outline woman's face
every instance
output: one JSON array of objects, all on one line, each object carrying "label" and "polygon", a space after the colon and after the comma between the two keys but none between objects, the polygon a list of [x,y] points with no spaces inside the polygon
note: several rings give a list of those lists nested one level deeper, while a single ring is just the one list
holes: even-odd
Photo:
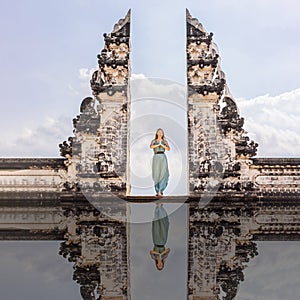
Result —
[{"label": "woman's face", "polygon": [[163,135],[163,132],[160,128],[157,132],[157,136],[160,137],[164,136]]},{"label": "woman's face", "polygon": [[156,264],[158,269],[161,270],[163,269],[164,265],[162,261],[163,260],[159,260],[159,262],[158,260]]}]

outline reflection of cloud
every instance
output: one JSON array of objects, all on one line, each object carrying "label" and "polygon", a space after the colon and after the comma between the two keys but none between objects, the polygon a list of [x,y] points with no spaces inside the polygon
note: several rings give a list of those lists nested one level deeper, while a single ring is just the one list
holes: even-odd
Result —
[{"label": "reflection of cloud", "polygon": [[22,299],[26,300],[33,299],[43,299],[47,300],[60,299],[81,299],[78,290],[79,288],[76,283],[72,281],[73,268],[71,263],[61,256],[57,255],[59,244],[58,242],[35,242],[37,241],[28,242],[24,241],[18,242],[11,241],[1,242],[0,253],[0,260],[1,270],[5,271],[0,274],[1,287],[6,287],[1,289],[1,299],[9,300]]},{"label": "reflection of cloud", "polygon": [[[181,300],[186,298],[186,271],[186,265],[187,253],[186,240],[187,236],[186,225],[186,207],[184,206],[169,215],[170,224],[167,245],[171,250],[163,271],[157,271],[154,263],[149,254],[149,252],[153,247],[151,232],[151,223],[137,224],[131,224],[130,232],[131,240],[131,288],[132,300],[149,299],[164,299]],[[155,205],[143,205],[145,211],[152,217]],[[165,209],[169,212],[173,205],[165,205]]]},{"label": "reflection of cloud", "polygon": [[299,277],[300,261],[299,257],[300,253],[299,246],[299,241],[287,242],[289,241],[279,241],[275,242],[259,242],[258,245],[259,255],[249,263],[249,267],[245,271],[245,281],[240,286],[240,290],[238,294],[237,300],[248,300],[252,299],[261,300],[270,299],[274,300],[291,299],[300,299],[300,294]]}]

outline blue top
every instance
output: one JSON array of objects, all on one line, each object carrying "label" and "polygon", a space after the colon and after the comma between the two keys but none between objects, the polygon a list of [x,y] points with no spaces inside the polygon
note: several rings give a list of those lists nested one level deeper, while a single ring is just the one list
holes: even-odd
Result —
[{"label": "blue top", "polygon": [[158,257],[161,256],[161,259],[164,261],[167,255],[167,254],[164,249],[163,252],[160,252],[155,249],[152,250],[156,251],[160,253],[152,253],[153,258],[156,260],[158,260]]},{"label": "blue top", "polygon": [[[155,154],[158,152],[165,152],[165,149],[161,146],[157,146],[159,147],[153,148]],[[154,145],[160,144],[159,143],[157,139],[156,140],[155,138]],[[164,139],[163,141],[162,139],[161,144],[165,145]]]}]

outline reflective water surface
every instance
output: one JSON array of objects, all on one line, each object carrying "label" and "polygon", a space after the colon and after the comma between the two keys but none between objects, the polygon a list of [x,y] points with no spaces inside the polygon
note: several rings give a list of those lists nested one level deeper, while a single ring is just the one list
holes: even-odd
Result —
[{"label": "reflective water surface", "polygon": [[[145,299],[172,299],[177,300],[186,299],[187,263],[187,207],[184,205],[169,215],[169,227],[167,240],[165,245],[165,249],[171,249],[165,261],[163,270],[159,271],[155,265],[155,263],[149,252],[155,248],[152,235],[152,229],[154,232],[154,242],[159,239],[163,240],[165,230],[164,226],[167,222],[163,219],[158,220],[161,224],[152,222],[140,223],[132,223],[130,229],[130,241],[131,245],[130,249],[131,287],[131,292],[132,300]],[[164,204],[160,208],[155,204],[136,204],[131,206],[131,212],[132,218],[136,218],[141,215],[153,218],[156,215],[165,213],[161,210],[164,208],[166,212],[174,210],[174,204]]]},{"label": "reflective water surface", "polygon": [[[59,242],[41,241],[0,241],[0,299],[11,300],[20,299],[24,300],[41,299],[49,300],[58,299],[82,299],[79,292],[79,287],[72,279],[73,270],[72,264],[58,254]],[[153,249],[152,228],[152,222],[132,224],[130,230],[130,266],[131,300],[144,299],[186,299],[187,256],[186,247],[187,228],[186,223],[187,207],[183,206],[169,216],[169,229],[166,247],[171,249],[162,271],[158,271],[149,252]],[[257,242],[259,254],[251,261],[245,271],[245,279],[240,285],[239,291],[236,300],[265,299],[275,300],[284,299],[290,300],[299,299],[300,295],[299,279],[300,261],[300,241],[270,241],[268,242]],[[131,205],[131,212],[133,216],[142,213],[154,217],[155,204]],[[170,204],[164,204],[166,211],[172,208]]]}]

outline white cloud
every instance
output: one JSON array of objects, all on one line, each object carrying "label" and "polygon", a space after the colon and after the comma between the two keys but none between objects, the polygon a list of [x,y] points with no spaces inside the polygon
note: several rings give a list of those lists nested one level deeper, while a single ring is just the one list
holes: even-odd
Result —
[{"label": "white cloud", "polygon": [[131,73],[131,80],[148,79],[147,78],[144,74],[141,73],[137,74],[133,73],[132,75]]},{"label": "white cloud", "polygon": [[87,69],[89,68],[80,68],[79,71],[79,79],[85,81],[89,81],[91,79],[92,75],[96,70],[95,68]]},{"label": "white cloud", "polygon": [[72,120],[62,116],[57,118],[50,117],[46,117],[44,123],[36,127],[29,128],[25,128],[16,132],[8,137],[2,142],[0,150],[0,156],[5,157],[59,157],[59,148],[58,144],[62,142],[72,135]]},{"label": "white cloud", "polygon": [[91,94],[90,80],[91,80],[93,73],[98,69],[94,68],[80,68],[78,72],[79,72],[78,78],[80,81],[79,86],[81,93],[81,94],[85,95],[86,94]]},{"label": "white cloud", "polygon": [[256,141],[259,145],[258,156],[280,156],[284,157],[293,156],[300,156],[300,130],[299,126],[300,122],[300,108],[299,104],[300,98],[300,88],[292,91],[275,96],[266,95],[247,100],[240,98],[237,101],[241,116],[245,118],[245,128],[248,132],[250,137]]}]

